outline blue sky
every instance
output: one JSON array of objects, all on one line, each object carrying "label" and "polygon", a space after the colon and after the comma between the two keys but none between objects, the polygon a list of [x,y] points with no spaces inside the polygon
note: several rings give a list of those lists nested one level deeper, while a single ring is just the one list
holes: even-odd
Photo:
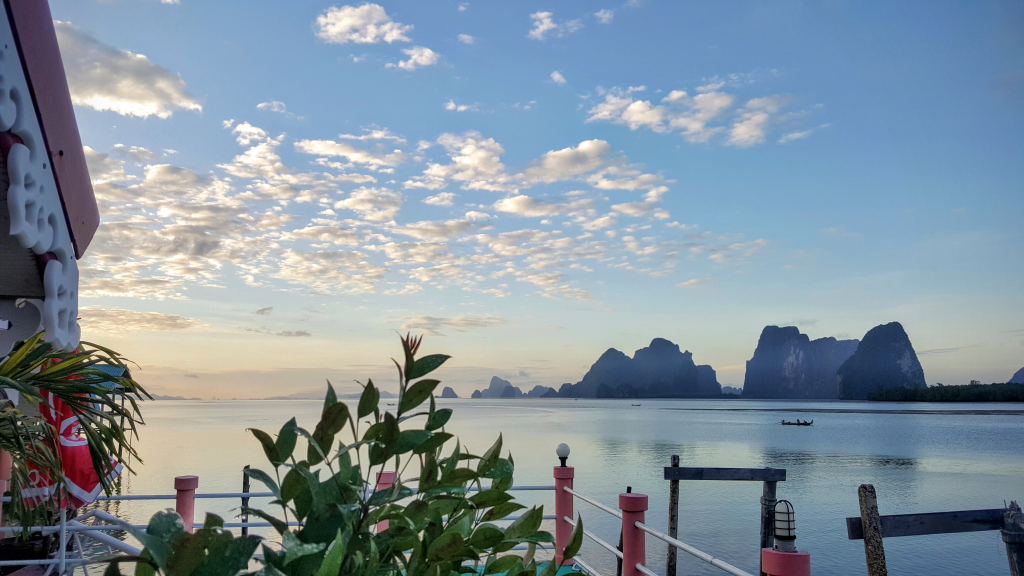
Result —
[{"label": "blue sky", "polygon": [[349,5],[329,2],[51,1],[104,224],[82,267],[83,337],[108,343],[142,364],[139,377],[157,392],[209,397],[258,397],[318,388],[326,377],[344,384],[369,376],[391,381],[386,359],[396,353],[396,330],[426,331],[428,348],[455,356],[446,378],[465,395],[496,374],[523,386],[576,381],[608,346],[629,352],[666,336],[717,370],[722,384],[739,384],[763,325],[793,324],[812,337],[859,338],[876,324],[900,320],[918,349],[928,382],[1004,381],[1024,363],[1024,7],[1019,3],[682,2],[576,3],[393,2]]}]

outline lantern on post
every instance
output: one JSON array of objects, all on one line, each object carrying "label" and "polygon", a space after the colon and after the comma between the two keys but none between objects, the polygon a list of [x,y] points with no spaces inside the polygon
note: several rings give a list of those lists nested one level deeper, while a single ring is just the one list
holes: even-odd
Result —
[{"label": "lantern on post", "polygon": [[810,576],[810,554],[805,551],[798,551],[795,546],[796,535],[795,526],[795,515],[793,506],[788,500],[780,500],[775,504],[774,533],[775,548],[761,548],[761,573],[771,576]]},{"label": "lantern on post", "polygon": [[795,541],[796,537],[794,508],[790,502],[786,500],[782,500],[776,503],[775,510],[774,528],[775,530],[775,549],[784,552],[796,552]]}]

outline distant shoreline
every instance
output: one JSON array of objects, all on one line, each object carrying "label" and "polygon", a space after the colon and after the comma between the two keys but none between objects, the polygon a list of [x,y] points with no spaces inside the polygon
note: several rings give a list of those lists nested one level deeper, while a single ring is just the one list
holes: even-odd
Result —
[{"label": "distant shoreline", "polygon": [[968,409],[962,410],[933,410],[929,409],[919,410],[906,409],[900,410],[867,409],[851,408],[847,409],[829,408],[683,408],[663,407],[664,410],[699,411],[724,411],[747,412],[774,412],[807,413],[863,414],[893,414],[946,415],[1024,415],[1024,409],[1020,410],[995,409],[991,410]]}]

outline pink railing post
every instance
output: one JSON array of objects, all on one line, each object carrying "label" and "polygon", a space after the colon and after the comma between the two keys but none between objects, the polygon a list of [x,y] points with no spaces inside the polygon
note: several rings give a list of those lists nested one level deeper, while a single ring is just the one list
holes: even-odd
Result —
[{"label": "pink railing post", "polygon": [[[376,490],[384,490],[392,488],[397,478],[397,472],[379,472],[377,475],[377,483]],[[378,534],[383,531],[387,530],[389,526],[389,521],[385,520],[376,524],[376,530]]]},{"label": "pink railing post", "polygon": [[182,519],[184,528],[186,532],[193,532],[195,504],[195,492],[198,486],[199,481],[197,476],[179,476],[175,478],[174,485],[176,491],[175,508],[177,513]]},{"label": "pink railing post", "polygon": [[636,522],[645,522],[645,512],[648,508],[648,496],[642,494],[624,493],[619,495],[619,507],[622,513],[622,543],[623,565],[622,576],[643,576],[641,572],[635,568],[637,564],[646,565],[645,542],[645,533],[635,526]]},{"label": "pink railing post", "polygon": [[556,562],[558,566],[572,564],[572,559],[566,560],[562,557],[564,550],[570,539],[573,527],[565,518],[573,518],[573,496],[563,488],[573,489],[574,467],[563,466],[554,467],[555,490],[556,540]]}]

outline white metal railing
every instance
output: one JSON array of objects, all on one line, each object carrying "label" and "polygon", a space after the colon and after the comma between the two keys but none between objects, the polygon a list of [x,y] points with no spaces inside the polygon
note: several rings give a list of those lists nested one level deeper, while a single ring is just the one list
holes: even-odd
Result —
[{"label": "white metal railing", "polygon": [[[584,529],[583,533],[596,543],[610,552],[618,558],[623,560],[623,554],[615,547],[595,535],[588,530]],[[568,517],[563,516],[564,520],[574,527],[577,525],[577,522]]]},{"label": "white metal railing", "polygon": [[695,557],[734,575],[735,576],[754,576],[749,573],[733,566],[693,547],[679,540],[657,531],[640,522],[636,522],[635,526],[639,529]]},{"label": "white metal railing", "polygon": [[598,502],[584,496],[567,487],[563,487],[564,491],[583,501],[604,511],[622,520],[622,515],[620,512],[610,508]]}]

